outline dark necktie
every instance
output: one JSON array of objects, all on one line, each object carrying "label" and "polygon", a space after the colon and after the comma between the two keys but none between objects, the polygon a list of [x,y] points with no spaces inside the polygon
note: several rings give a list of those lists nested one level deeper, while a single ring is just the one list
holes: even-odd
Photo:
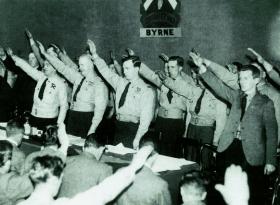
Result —
[{"label": "dark necktie", "polygon": [[204,96],[205,92],[205,90],[204,88],[198,100],[197,101],[195,108],[195,110],[194,110],[197,115],[199,112],[200,112],[202,100]]},{"label": "dark necktie", "polygon": [[48,79],[46,78],[44,82],[42,84],[39,91],[38,97],[41,101],[43,98],[44,93],[46,86],[46,84]]},{"label": "dark necktie", "polygon": [[76,101],[77,95],[78,94],[85,79],[85,77],[83,77],[83,78],[79,84],[73,96],[73,101]]},{"label": "dark necktie", "polygon": [[131,83],[129,82],[126,86],[120,98],[120,99],[118,107],[119,108],[123,106],[128,92],[129,87]]},{"label": "dark necktie", "polygon": [[9,71],[5,70],[4,77],[5,82],[7,82],[8,76],[8,72]]},{"label": "dark necktie", "polygon": [[241,111],[240,122],[242,120],[246,110],[247,99],[247,95],[245,93],[242,97],[241,95],[241,102],[240,103]]},{"label": "dark necktie", "polygon": [[169,91],[167,93],[167,97],[170,104],[171,102],[173,97],[172,92],[169,88]]}]

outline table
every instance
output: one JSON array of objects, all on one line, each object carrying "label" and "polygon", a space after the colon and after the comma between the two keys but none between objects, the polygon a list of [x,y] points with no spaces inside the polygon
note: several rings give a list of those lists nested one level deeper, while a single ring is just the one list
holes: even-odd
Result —
[{"label": "table", "polygon": [[[179,187],[180,181],[184,173],[188,172],[192,170],[198,170],[199,168],[198,163],[193,163],[195,164],[186,165],[182,166],[180,170],[165,171],[158,173],[160,174],[159,176],[167,182],[169,186],[169,190],[171,195],[172,200],[172,204],[177,205],[181,204],[180,189]],[[120,168],[128,165],[130,162],[132,158],[132,154],[123,155],[123,156],[117,154],[111,153],[105,153],[100,160],[101,161],[106,163],[112,166],[114,172]],[[27,155],[35,151],[39,151],[41,148],[42,144],[38,138],[32,138],[28,139],[24,139],[20,148],[23,152]],[[73,156],[79,154],[81,151],[81,147],[73,145],[71,147],[70,145],[68,152],[68,156]]]}]

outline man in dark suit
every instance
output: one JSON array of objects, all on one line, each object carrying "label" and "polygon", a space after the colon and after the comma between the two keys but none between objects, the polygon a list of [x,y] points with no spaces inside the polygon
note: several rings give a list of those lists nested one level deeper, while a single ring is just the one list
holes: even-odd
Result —
[{"label": "man in dark suit", "polygon": [[205,62],[197,53],[191,52],[190,56],[194,62],[198,67],[198,71],[202,78],[215,92],[219,96],[231,104],[231,110],[227,121],[219,142],[218,147],[219,156],[218,157],[218,166],[220,172],[224,172],[225,168],[232,164],[240,165],[248,174],[249,183],[251,194],[250,202],[254,204],[263,204],[264,196],[264,174],[270,174],[275,170],[276,160],[277,138],[277,126],[273,102],[267,97],[258,93],[256,88],[260,78],[260,73],[259,69],[252,65],[244,65],[239,71],[239,82],[241,90],[234,90],[226,86],[221,80],[208,70]]},{"label": "man in dark suit", "polygon": [[[167,182],[155,174],[151,169],[152,166],[158,155],[155,151],[149,157],[146,162],[144,167],[137,173],[133,184],[123,193],[119,197],[116,203],[118,205],[171,205],[171,197],[169,191]],[[156,150],[156,145],[154,140],[148,131],[143,137],[140,142],[140,148],[145,146],[150,145]]]},{"label": "man in dark suit", "polygon": [[103,181],[108,176],[112,175],[112,168],[108,165],[99,161],[104,151],[104,147],[99,144],[99,140],[97,134],[90,134],[86,139],[83,152],[79,155],[70,157],[66,160],[66,166],[64,170],[64,175],[58,197],[72,197],[78,193],[83,192],[87,190],[91,187],[96,185]]},{"label": "man in dark suit", "polygon": [[25,155],[23,151],[19,148],[21,144],[24,133],[24,128],[22,124],[16,120],[10,120],[7,124],[6,129],[6,133],[7,141],[9,141],[13,146],[12,156],[11,163],[11,171],[14,171],[18,173],[18,174],[22,174],[24,170]]}]

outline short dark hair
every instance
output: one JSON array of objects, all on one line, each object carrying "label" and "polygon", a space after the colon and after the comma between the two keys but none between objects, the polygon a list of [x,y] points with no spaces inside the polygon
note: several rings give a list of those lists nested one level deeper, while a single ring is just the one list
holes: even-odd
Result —
[{"label": "short dark hair", "polygon": [[185,66],[184,65],[184,59],[182,57],[178,56],[171,56],[168,61],[177,61],[177,65],[181,67]]},{"label": "short dark hair", "polygon": [[29,176],[31,180],[35,185],[38,184],[46,182],[49,177],[50,177],[49,173],[50,173],[54,176],[58,177],[58,179],[61,175],[65,166],[65,165],[62,160],[62,159],[57,156],[52,156],[46,155],[44,156],[39,156],[33,159],[32,163],[32,167],[29,173]]},{"label": "short dark hair", "polygon": [[84,148],[89,148],[91,147],[98,148],[105,145],[103,143],[102,144],[99,136],[100,135],[95,134],[97,133],[93,133],[89,135],[88,135],[85,140],[84,144]]},{"label": "short dark hair", "polygon": [[154,133],[153,133],[149,131],[148,132],[147,131],[141,139],[139,143],[139,148],[141,148],[147,145],[151,145],[156,153],[158,150],[158,143],[155,137]]},{"label": "short dark hair", "polygon": [[6,128],[6,135],[8,138],[16,134],[23,134],[24,132],[24,128],[23,124],[18,121],[18,120],[13,119],[9,121],[8,122]]},{"label": "short dark hair", "polygon": [[137,56],[132,56],[128,55],[130,56],[124,56],[122,59],[122,63],[126,62],[127,61],[132,60],[132,62],[135,68],[136,67],[140,67],[141,63],[140,58]]},{"label": "short dark hair", "polygon": [[185,174],[182,178],[180,183],[180,187],[184,189],[185,188],[191,187],[191,186],[195,188],[198,192],[202,194],[204,192],[206,192],[205,181],[201,173],[201,172],[194,170],[191,171],[186,173]]},{"label": "short dark hair", "polygon": [[55,125],[51,125],[46,127],[46,130],[42,135],[43,144],[44,146],[59,145],[58,134],[58,127]]},{"label": "short dark hair", "polygon": [[5,140],[1,140],[0,143],[0,167],[2,167],[6,162],[7,161],[11,159],[12,157],[12,153],[13,147],[11,143]]},{"label": "short dark hair", "polygon": [[251,71],[253,76],[253,78],[260,78],[260,70],[255,66],[250,64],[248,65],[244,65],[240,68],[239,72],[244,71]]}]

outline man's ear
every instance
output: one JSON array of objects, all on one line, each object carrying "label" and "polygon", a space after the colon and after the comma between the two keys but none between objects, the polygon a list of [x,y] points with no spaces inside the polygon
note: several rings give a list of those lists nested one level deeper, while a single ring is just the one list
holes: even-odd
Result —
[{"label": "man's ear", "polygon": [[256,78],[254,79],[256,86],[260,81],[260,77]]},{"label": "man's ear", "polygon": [[182,72],[183,68],[183,67],[180,66],[179,68],[179,72]]}]

